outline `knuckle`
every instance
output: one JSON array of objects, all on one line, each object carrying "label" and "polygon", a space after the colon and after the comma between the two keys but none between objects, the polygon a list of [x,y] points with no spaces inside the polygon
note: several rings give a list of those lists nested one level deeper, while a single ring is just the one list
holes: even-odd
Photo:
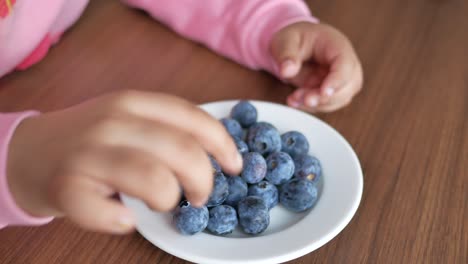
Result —
[{"label": "knuckle", "polygon": [[191,103],[182,99],[177,99],[173,101],[178,103],[180,108],[180,112],[179,113],[181,117],[181,119],[189,119],[187,120],[194,119],[194,118],[199,120],[203,122],[205,122],[211,118],[208,113],[205,112],[201,110],[197,107]]},{"label": "knuckle", "polygon": [[109,100],[109,104],[107,109],[112,112],[120,112],[125,111],[132,106],[139,96],[138,92],[134,90],[122,90],[117,92],[116,92],[111,95]]},{"label": "knuckle", "polygon": [[189,115],[190,117],[197,116],[195,117],[200,117],[206,119],[202,121],[204,121],[213,119],[213,117],[206,112],[202,110],[191,102],[186,100],[185,99],[172,96],[168,97],[179,105],[182,113]]},{"label": "knuckle", "polygon": [[183,109],[188,113],[198,112],[200,111],[199,108],[194,105],[188,101],[187,101],[184,99],[172,97],[173,99],[178,101]]},{"label": "knuckle", "polygon": [[106,117],[108,118],[104,118],[96,123],[95,128],[99,131],[106,133],[113,131],[114,131],[119,128],[120,124],[120,122],[117,118],[111,117]]},{"label": "knuckle", "polygon": [[119,118],[114,116],[108,115],[107,115],[96,122],[93,126],[88,132],[88,134],[86,138],[90,139],[92,141],[100,141],[112,138],[114,136],[120,131],[123,125],[123,121]]},{"label": "knuckle", "polygon": [[180,154],[187,154],[186,157],[188,156],[199,155],[201,151],[201,149],[199,145],[195,139],[191,136],[187,135],[181,133],[178,137],[176,141],[177,146],[176,147],[177,150],[181,152]]},{"label": "knuckle", "polygon": [[88,140],[91,143],[102,142],[106,142],[113,141],[119,138],[124,134],[128,132],[133,126],[138,125],[138,122],[136,122],[131,118],[114,112],[114,113],[109,112],[102,116],[93,124],[91,126],[84,134],[84,138]]}]

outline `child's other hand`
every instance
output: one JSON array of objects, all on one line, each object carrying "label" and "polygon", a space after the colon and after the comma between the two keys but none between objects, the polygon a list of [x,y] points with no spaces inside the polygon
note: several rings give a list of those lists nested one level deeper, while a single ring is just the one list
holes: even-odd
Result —
[{"label": "child's other hand", "polygon": [[332,27],[322,24],[314,24],[306,22],[299,22],[286,27],[274,35],[271,44],[271,51],[278,66],[281,77],[299,88],[287,98],[287,105],[311,112],[330,112],[346,106],[361,89],[363,81],[362,67],[349,40],[341,33]]},{"label": "child's other hand", "polygon": [[18,205],[31,215],[42,216],[66,216],[86,229],[117,233],[124,233],[132,230],[135,223],[134,217],[129,209],[110,197],[116,192],[122,192],[141,199],[155,210],[166,211],[173,208],[180,198],[182,186],[187,198],[195,205],[201,206],[205,203],[211,191],[213,183],[213,171],[206,152],[211,153],[225,170],[235,175],[241,171],[242,160],[232,139],[220,123],[195,106],[181,99],[168,95],[144,92],[127,91],[104,96],[64,110],[24,120],[17,129],[11,142],[8,164],[8,178],[11,191]]}]

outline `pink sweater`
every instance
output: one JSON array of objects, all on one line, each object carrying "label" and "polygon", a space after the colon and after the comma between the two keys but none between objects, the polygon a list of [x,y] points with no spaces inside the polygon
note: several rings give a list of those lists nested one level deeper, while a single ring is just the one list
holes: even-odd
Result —
[{"label": "pink sweater", "polygon": [[[269,52],[269,44],[273,34],[285,26],[300,21],[317,22],[304,3],[300,0],[140,0],[125,0],[124,3],[136,8],[144,9],[154,18],[165,24],[183,36],[206,45],[214,51],[252,69],[265,69],[276,75],[276,66]],[[26,69],[43,59],[52,45],[58,42],[61,36],[80,16],[89,0],[0,0],[0,78],[11,71]],[[36,218],[27,214],[17,206],[9,190],[6,174],[6,163],[8,156],[8,145],[16,127],[25,118],[37,113],[34,112],[22,112],[20,113],[0,113],[0,228],[10,225],[39,225],[49,222],[52,218]]]}]

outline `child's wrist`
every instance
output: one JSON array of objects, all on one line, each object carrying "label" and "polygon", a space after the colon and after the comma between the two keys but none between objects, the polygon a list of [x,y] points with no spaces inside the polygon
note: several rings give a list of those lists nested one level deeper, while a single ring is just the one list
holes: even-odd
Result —
[{"label": "child's wrist", "polygon": [[[0,160],[1,164],[0,181],[1,179],[0,187],[1,189],[0,206],[2,210],[2,220],[8,224],[17,225],[39,225],[49,222],[52,218],[41,218],[36,216],[46,216],[46,214],[35,214],[35,210],[31,210],[30,201],[27,201],[27,192],[19,190],[25,189],[22,186],[25,180],[20,177],[16,178],[16,173],[10,174],[18,168],[28,168],[33,164],[25,164],[24,159],[20,162],[16,161],[12,164],[12,151],[15,147],[16,135],[24,121],[39,114],[37,111],[27,111],[27,112],[3,114],[1,115],[2,128],[0,132],[1,143],[0,150],[1,154]],[[26,149],[26,152],[30,152],[32,149]],[[32,192],[36,191],[33,188]]]}]

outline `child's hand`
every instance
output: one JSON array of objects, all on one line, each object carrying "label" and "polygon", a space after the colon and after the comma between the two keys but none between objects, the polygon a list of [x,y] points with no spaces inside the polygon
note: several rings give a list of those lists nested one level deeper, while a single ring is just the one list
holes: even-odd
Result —
[{"label": "child's hand", "polygon": [[31,215],[40,216],[66,216],[83,227],[93,230],[122,233],[132,230],[135,220],[130,211],[117,201],[109,197],[116,192],[121,192],[143,199],[152,209],[164,211],[172,209],[180,198],[182,185],[186,196],[194,205],[200,206],[205,203],[211,191],[213,183],[213,171],[206,152],[211,153],[227,171],[234,175],[240,172],[242,160],[232,139],[220,123],[195,106],[183,100],[169,95],[132,91],[107,95],[64,110],[24,120],[17,129],[11,142],[8,164],[8,177],[10,189],[18,205]]},{"label": "child's hand", "polygon": [[355,52],[350,42],[342,33],[327,25],[302,22],[287,26],[274,35],[271,45],[271,51],[279,68],[280,76],[299,88],[287,98],[288,105],[310,112],[330,112],[346,106],[361,89],[363,80],[362,68]]}]

